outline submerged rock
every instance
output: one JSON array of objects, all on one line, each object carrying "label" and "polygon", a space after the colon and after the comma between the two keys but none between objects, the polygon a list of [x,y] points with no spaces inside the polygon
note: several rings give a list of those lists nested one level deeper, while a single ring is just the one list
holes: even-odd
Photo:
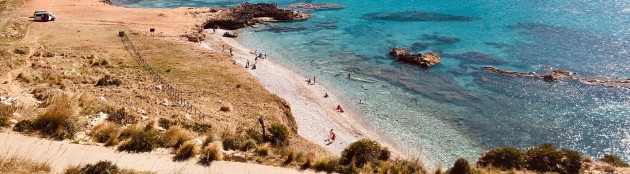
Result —
[{"label": "submerged rock", "polygon": [[460,54],[443,54],[444,57],[449,57],[457,59],[462,60],[462,64],[467,64],[488,65],[502,65],[508,63],[497,57],[487,54],[479,52],[473,51],[469,52],[467,52]]},{"label": "submerged rock", "polygon": [[419,39],[424,40],[430,40],[436,42],[436,44],[441,44],[439,45],[446,44],[452,44],[460,41],[462,40],[456,37],[435,35],[429,35],[425,34]]},{"label": "submerged rock", "polygon": [[413,51],[415,52],[419,51],[422,51],[428,49],[430,45],[429,43],[425,43],[420,42],[412,44],[410,48],[412,52]]},{"label": "submerged rock", "polygon": [[412,22],[433,21],[451,21],[468,22],[472,21],[477,20],[477,18],[465,16],[454,15],[435,13],[430,12],[414,11],[409,11],[405,12],[381,13],[368,13],[362,16],[363,18],[373,20],[395,21],[400,22]]},{"label": "submerged rock", "polygon": [[404,61],[409,63],[418,64],[424,67],[428,67],[433,66],[441,62],[441,61],[440,57],[430,52],[426,52],[423,54],[410,54],[409,49],[399,48],[393,48],[389,55],[391,55],[398,58],[398,60]]},{"label": "submerged rock", "polygon": [[288,7],[290,8],[297,9],[303,9],[315,11],[326,10],[334,10],[343,9],[346,7],[344,6],[339,4],[329,3],[311,3],[297,2],[299,3],[294,3],[289,5]]}]

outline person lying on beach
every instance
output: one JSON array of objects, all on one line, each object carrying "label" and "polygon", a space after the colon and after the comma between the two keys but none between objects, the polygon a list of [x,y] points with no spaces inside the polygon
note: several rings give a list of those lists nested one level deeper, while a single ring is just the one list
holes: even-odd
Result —
[{"label": "person lying on beach", "polygon": [[324,94],[324,98],[328,98],[329,96],[327,92]]},{"label": "person lying on beach", "polygon": [[333,131],[333,129],[330,130],[329,138],[323,141],[326,142],[330,142],[329,144],[335,141],[336,137],[336,135]]},{"label": "person lying on beach", "polygon": [[307,85],[308,83],[310,85],[312,81],[310,80],[312,79],[308,79],[307,81]]},{"label": "person lying on beach", "polygon": [[339,105],[338,105],[335,110],[337,111],[335,112],[343,113],[344,113],[344,112],[343,108]]},{"label": "person lying on beach", "polygon": [[253,64],[252,66],[252,70],[256,69],[256,64]]}]

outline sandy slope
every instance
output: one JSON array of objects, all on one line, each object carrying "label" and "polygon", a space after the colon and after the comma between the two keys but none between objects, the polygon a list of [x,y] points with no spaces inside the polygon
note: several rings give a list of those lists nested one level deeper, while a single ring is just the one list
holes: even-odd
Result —
[{"label": "sandy slope", "polygon": [[115,149],[98,146],[72,144],[67,141],[54,141],[21,135],[17,133],[9,132],[0,133],[0,156],[9,157],[16,156],[50,164],[54,173],[58,173],[68,166],[99,162],[99,160],[109,160],[115,162],[119,167],[133,169],[141,171],[151,171],[159,173],[227,173],[231,174],[246,173],[270,174],[283,173],[314,173],[311,171],[297,171],[292,169],[254,164],[221,161],[215,162],[209,167],[200,166],[196,164],[197,160],[191,160],[184,162],[172,162],[173,155],[168,153],[168,150],[159,150],[149,153],[132,154],[124,152],[117,152]]}]

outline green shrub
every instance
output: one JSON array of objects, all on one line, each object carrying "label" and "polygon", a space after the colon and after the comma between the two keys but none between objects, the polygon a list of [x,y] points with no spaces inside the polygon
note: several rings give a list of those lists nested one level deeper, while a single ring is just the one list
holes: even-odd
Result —
[{"label": "green shrub", "polygon": [[504,147],[502,148],[494,149],[487,152],[480,157],[477,163],[480,167],[486,167],[491,166],[496,167],[502,170],[520,169],[524,168],[526,164],[525,160],[526,156],[525,152],[513,147]]},{"label": "green shrub", "polygon": [[[383,162],[378,166],[377,170],[380,171],[377,173],[427,173],[423,166],[419,161],[399,160],[395,160],[393,161],[389,161]],[[440,173],[441,174],[441,170],[439,167],[438,169]]]},{"label": "green shrub", "polygon": [[78,107],[76,96],[71,96],[67,94],[61,94],[63,95],[56,96],[51,103],[42,114],[38,115],[38,116],[33,122],[32,128],[41,132],[42,134],[59,139],[72,138],[75,133],[77,129],[76,124],[76,116],[78,113],[79,108]]},{"label": "green shrub", "polygon": [[176,156],[174,158],[175,161],[184,161],[189,159],[195,156],[199,151],[198,147],[192,142],[188,141],[190,142],[185,143],[177,149],[176,154],[175,152]]},{"label": "green shrub", "polygon": [[458,158],[460,159],[457,159],[452,168],[448,171],[446,172],[449,174],[469,174],[474,173],[472,168],[467,160],[463,158]]},{"label": "green shrub", "polygon": [[222,160],[222,153],[220,147],[216,144],[211,144],[211,145],[203,149],[200,154],[202,154],[198,163],[205,166],[209,166],[213,161],[218,161]]},{"label": "green shrub", "polygon": [[121,108],[110,114],[107,118],[108,121],[121,125],[134,124],[138,123],[139,119],[135,116],[126,112],[125,108]]},{"label": "green shrub", "polygon": [[143,129],[139,128],[136,126],[131,126],[121,132],[120,138],[126,139],[118,148],[119,151],[124,151],[137,153],[142,152],[149,152],[153,150],[159,146],[160,140],[160,133],[149,125]]},{"label": "green shrub", "polygon": [[609,164],[616,167],[630,167],[630,165],[624,161],[618,156],[609,154],[605,154],[600,160],[601,161]]},{"label": "green shrub", "polygon": [[13,129],[14,131],[19,132],[27,132],[31,130],[32,129],[32,125],[33,123],[29,120],[23,120],[19,122],[13,127]]},{"label": "green shrub", "polygon": [[252,149],[256,148],[256,141],[252,139],[248,139],[250,140],[245,141],[245,144],[244,142],[240,149],[242,151],[248,151]]},{"label": "green shrub", "polygon": [[118,167],[118,166],[109,161],[100,161],[95,164],[88,164],[83,167],[79,168],[69,168],[65,170],[65,174],[116,174],[121,173],[121,171]]},{"label": "green shrub", "polygon": [[256,141],[256,143],[262,143],[264,141],[263,137],[260,132],[250,128],[249,128],[245,130],[246,133],[249,137],[250,138]]},{"label": "green shrub", "polygon": [[241,143],[240,138],[235,135],[229,134],[225,134],[227,135],[224,135],[222,142],[224,150],[237,150],[241,148]]},{"label": "green shrub", "polygon": [[6,116],[0,116],[0,127],[5,127],[10,126],[10,121],[9,123],[10,117]]},{"label": "green shrub", "polygon": [[377,142],[370,140],[366,139],[362,139],[351,144],[345,149],[342,151],[341,158],[341,164],[346,165],[354,164],[358,167],[362,167],[366,164],[372,162],[376,162],[381,159],[389,158],[389,152],[386,148],[382,148]]},{"label": "green shrub", "polygon": [[171,126],[160,138],[160,143],[161,147],[170,148],[172,147],[176,149],[180,146],[185,142],[191,139],[190,134],[189,132],[182,128],[178,126]]},{"label": "green shrub", "polygon": [[527,154],[527,169],[536,171],[541,172],[556,172],[561,174],[579,172],[581,165],[581,161],[582,157],[578,152],[564,149],[558,150],[553,144],[545,143],[538,147],[528,149]]},{"label": "green shrub", "polygon": [[270,136],[271,143],[276,146],[283,145],[288,145],[288,132],[287,128],[283,125],[278,123],[273,123],[268,129]]},{"label": "green shrub", "polygon": [[339,160],[337,159],[320,159],[313,165],[313,169],[318,172],[324,171],[328,173],[330,173],[335,172],[337,167],[340,166]]}]

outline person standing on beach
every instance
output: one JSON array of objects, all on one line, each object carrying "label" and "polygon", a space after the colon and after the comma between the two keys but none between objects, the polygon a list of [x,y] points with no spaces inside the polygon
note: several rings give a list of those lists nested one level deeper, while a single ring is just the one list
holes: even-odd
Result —
[{"label": "person standing on beach", "polygon": [[249,68],[249,63],[250,65],[249,61],[250,60],[247,60],[245,68]]},{"label": "person standing on beach", "polygon": [[313,81],[313,85],[316,83],[315,78],[315,77],[314,75]]},{"label": "person standing on beach", "polygon": [[225,51],[225,45],[222,45],[222,51]]}]

